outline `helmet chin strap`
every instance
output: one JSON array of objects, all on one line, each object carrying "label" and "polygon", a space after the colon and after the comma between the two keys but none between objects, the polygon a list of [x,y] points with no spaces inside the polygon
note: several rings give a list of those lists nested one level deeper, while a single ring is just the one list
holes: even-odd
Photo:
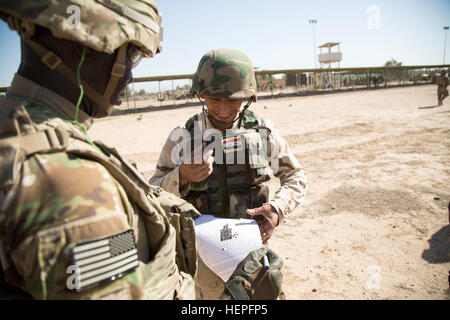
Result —
[{"label": "helmet chin strap", "polygon": [[[242,127],[241,126],[242,119],[245,113],[245,111],[255,99],[254,96],[250,97],[248,101],[239,114],[238,118],[230,122],[223,122],[216,119],[211,115],[208,112],[206,107],[205,109],[205,105],[197,93],[196,94],[197,98],[198,98],[202,105],[202,110],[213,124],[213,125],[219,129],[223,130],[230,129],[235,122],[238,121],[238,128]],[[205,128],[206,126],[206,118],[205,120]]]},{"label": "helmet chin strap", "polygon": [[242,127],[241,126],[242,120],[245,113],[245,110],[249,108],[250,104],[255,100],[255,97],[253,96],[251,96],[248,101],[246,105],[243,108],[239,115],[238,120],[238,128]]},{"label": "helmet chin strap", "polygon": [[[199,93],[195,93],[198,99],[202,105],[202,111],[205,115],[209,117],[207,110],[205,107],[205,106],[204,102],[203,102],[198,94]],[[206,129],[206,119],[204,119],[204,124]]]},{"label": "helmet chin strap", "polygon": [[[120,47],[114,64],[111,70],[109,79],[105,91],[101,94],[84,81],[81,80],[86,96],[96,104],[101,109],[95,114],[90,116],[104,116],[103,112],[107,114],[109,113],[112,106],[110,100],[117,86],[119,79],[125,75],[126,69],[125,60],[126,62],[127,44],[125,44]],[[38,43],[30,39],[23,39],[31,49],[40,57],[42,62],[49,68],[61,74],[76,86],[78,86],[77,76],[75,71],[66,66],[61,59],[55,53]]]}]

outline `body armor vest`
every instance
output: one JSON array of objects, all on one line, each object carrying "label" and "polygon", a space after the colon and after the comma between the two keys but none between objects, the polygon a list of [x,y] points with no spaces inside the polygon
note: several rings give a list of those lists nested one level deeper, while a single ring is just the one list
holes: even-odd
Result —
[{"label": "body armor vest", "polygon": [[[261,184],[270,179],[266,151],[260,133],[260,129],[257,118],[252,111],[246,110],[242,120],[242,128],[230,129],[223,133],[223,138],[220,144],[223,155],[223,163],[217,163],[217,155],[213,154],[215,158],[212,174],[203,181],[191,183],[190,190],[184,198],[191,203],[203,214],[209,214],[220,217],[233,218],[251,218],[245,210],[261,206],[268,201],[269,193],[268,187]],[[193,130],[195,121],[198,121],[198,114],[187,121],[185,126],[193,138]]]},{"label": "body armor vest", "polygon": [[[126,206],[130,211],[126,212],[129,221],[134,211],[142,220],[148,239],[149,248],[154,258],[146,263],[140,263],[141,267],[135,270],[138,281],[137,286],[148,290],[144,295],[143,289],[136,294],[135,298],[161,299],[165,297],[177,297],[184,290],[188,298],[193,298],[193,284],[191,278],[187,276],[183,281],[178,270],[188,273],[193,277],[196,272],[196,251],[194,225],[193,218],[198,215],[188,203],[156,187],[150,186],[140,172],[117,152],[114,148],[110,148],[99,142],[95,142],[102,152],[86,142],[81,135],[71,131],[59,118],[40,125],[37,131],[26,109],[28,105],[21,103],[7,103],[11,112],[8,120],[4,127],[12,129],[19,126],[25,129],[8,137],[0,136],[0,164],[2,169],[0,179],[0,191],[18,188],[17,183],[22,165],[25,160],[34,155],[64,152],[100,163],[125,191],[128,198]],[[3,269],[10,267],[3,275],[1,283],[7,283],[15,287],[21,287],[21,282],[17,272],[8,258],[7,262],[2,260]],[[49,263],[44,266],[48,269],[54,266],[58,261],[54,259],[45,259]],[[52,296],[50,293],[39,298],[66,298],[70,296]],[[165,281],[165,285],[157,288],[155,279]],[[62,235],[67,227],[63,223],[59,228]],[[7,277],[10,272],[15,277]],[[148,291],[155,286],[154,292]],[[86,294],[90,294],[89,289]]]}]

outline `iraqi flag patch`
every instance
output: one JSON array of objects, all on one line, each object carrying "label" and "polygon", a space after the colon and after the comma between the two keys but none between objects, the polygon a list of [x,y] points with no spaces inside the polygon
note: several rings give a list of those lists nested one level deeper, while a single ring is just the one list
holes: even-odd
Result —
[{"label": "iraqi flag patch", "polygon": [[239,151],[243,149],[243,144],[242,137],[240,136],[233,136],[235,137],[227,138],[223,139],[222,142],[224,152],[226,152]]}]

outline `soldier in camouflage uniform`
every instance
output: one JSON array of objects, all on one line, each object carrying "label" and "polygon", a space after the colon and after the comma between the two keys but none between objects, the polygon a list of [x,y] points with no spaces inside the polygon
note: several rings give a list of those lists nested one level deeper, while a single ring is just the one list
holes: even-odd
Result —
[{"label": "soldier in camouflage uniform", "polygon": [[149,184],[141,173],[114,149],[98,141],[91,141],[86,132],[95,117],[102,117],[111,113],[112,105],[119,103],[119,96],[131,79],[131,70],[141,57],[151,57],[160,51],[161,18],[153,1],[116,0],[10,1],[1,0],[0,17],[21,36],[22,52],[21,65],[5,97],[0,98],[0,263],[0,294],[3,298],[72,299],[195,299],[193,278],[197,265],[193,218],[199,215],[198,211],[185,201]]},{"label": "soldier in camouflage uniform", "polygon": [[[306,179],[304,170],[290,150],[288,145],[269,120],[258,117],[248,109],[252,101],[256,101],[257,85],[252,64],[246,55],[239,51],[227,49],[212,50],[203,56],[194,77],[191,93],[206,100],[207,109],[189,119],[185,124],[174,129],[166,140],[157,164],[156,171],[149,182],[186,199],[194,205],[201,213],[230,218],[254,218],[258,221],[264,243],[270,238],[275,227],[304,200],[306,189]],[[205,266],[199,258],[199,272],[196,281],[198,299],[218,299],[224,291],[224,282]],[[261,183],[270,179],[270,167],[282,185],[273,198],[269,201],[269,189]],[[205,138],[210,132],[214,139]],[[240,109],[245,99],[249,101]]]},{"label": "soldier in camouflage uniform", "polygon": [[440,76],[437,77],[436,83],[438,86],[437,90],[438,106],[442,106],[443,104],[443,100],[449,95],[447,87],[449,84],[449,80],[447,76],[446,75],[446,70],[442,70]]}]

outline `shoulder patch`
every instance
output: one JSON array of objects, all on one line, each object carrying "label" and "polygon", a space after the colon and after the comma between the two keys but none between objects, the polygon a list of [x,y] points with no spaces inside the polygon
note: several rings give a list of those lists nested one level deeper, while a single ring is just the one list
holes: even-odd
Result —
[{"label": "shoulder patch", "polygon": [[259,128],[259,123],[258,118],[252,111],[247,109],[247,110],[244,111],[243,122],[243,124],[242,124],[245,129],[253,129],[258,130]]},{"label": "shoulder patch", "polygon": [[194,122],[199,120],[198,119],[199,115],[197,114],[193,116],[186,121],[185,126],[185,127],[188,131],[191,130],[194,125]]},{"label": "shoulder patch", "polygon": [[72,261],[72,265],[75,272],[75,282],[72,288],[68,285],[68,289],[74,289],[80,291],[107,281],[112,281],[123,276],[136,268],[139,264],[136,244],[133,229],[110,236],[91,241],[80,243],[73,247],[71,251]]}]

